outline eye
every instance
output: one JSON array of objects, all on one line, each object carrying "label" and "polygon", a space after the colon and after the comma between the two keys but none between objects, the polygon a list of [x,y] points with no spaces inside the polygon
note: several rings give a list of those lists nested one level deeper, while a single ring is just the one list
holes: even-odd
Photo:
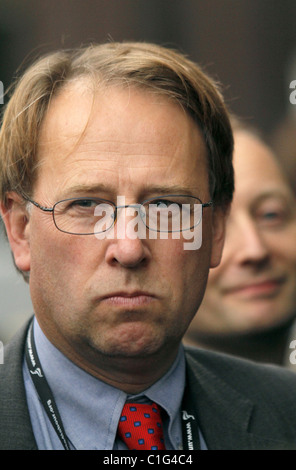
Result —
[{"label": "eye", "polygon": [[266,220],[270,220],[270,221],[274,220],[278,220],[282,218],[280,213],[275,211],[271,211],[263,214],[262,217]]},{"label": "eye", "polygon": [[75,200],[71,200],[73,201],[69,202],[69,207],[76,207],[74,206],[85,208],[90,208],[95,207],[98,203],[98,201],[93,199],[77,199]]},{"label": "eye", "polygon": [[151,203],[154,204],[155,204],[157,208],[167,208],[174,204],[175,205],[181,206],[181,204],[176,200],[173,201],[168,199],[158,199],[160,200],[155,200]]},{"label": "eye", "polygon": [[161,199],[157,199],[150,201],[148,205],[149,211],[150,216],[159,216],[162,214],[160,213],[167,214],[169,218],[170,217],[175,217],[180,215],[182,208],[182,202],[181,202],[177,200],[165,199],[167,198]]},{"label": "eye", "polygon": [[79,199],[74,199],[62,202],[56,209],[70,216],[86,216],[93,215],[96,207],[101,202],[96,199],[88,198],[77,198]]},{"label": "eye", "polygon": [[258,223],[264,227],[269,228],[280,228],[286,224],[290,220],[291,216],[290,212],[288,207],[279,202],[273,201],[275,202],[271,202],[263,204],[262,207],[258,208],[255,215]]}]

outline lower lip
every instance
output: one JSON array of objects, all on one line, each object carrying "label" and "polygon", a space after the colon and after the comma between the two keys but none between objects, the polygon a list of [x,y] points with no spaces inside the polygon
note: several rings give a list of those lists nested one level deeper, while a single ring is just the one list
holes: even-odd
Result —
[{"label": "lower lip", "polygon": [[271,281],[263,283],[252,285],[233,290],[228,293],[238,295],[245,297],[255,298],[272,296],[278,293],[281,287],[283,282],[277,281]]},{"label": "lower lip", "polygon": [[151,296],[145,295],[139,295],[137,296],[115,296],[104,298],[103,301],[113,305],[121,306],[130,308],[135,307],[144,306],[152,302],[155,299]]}]

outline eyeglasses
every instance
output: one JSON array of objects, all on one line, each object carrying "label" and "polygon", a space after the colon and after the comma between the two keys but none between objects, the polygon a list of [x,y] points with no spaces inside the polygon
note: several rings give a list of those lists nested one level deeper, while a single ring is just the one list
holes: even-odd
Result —
[{"label": "eyeglasses", "polygon": [[23,198],[44,212],[51,212],[56,228],[62,232],[74,235],[92,235],[102,233],[108,231],[116,223],[119,209],[131,208],[148,229],[153,231],[170,233],[175,232],[181,232],[192,229],[198,225],[201,221],[203,208],[212,206],[213,202],[202,203],[200,199],[194,196],[180,195],[166,195],[148,199],[139,204],[117,205],[110,201],[104,199],[93,197],[83,197],[66,199],[55,203],[53,207],[49,208],[41,205],[35,201],[23,196]]}]

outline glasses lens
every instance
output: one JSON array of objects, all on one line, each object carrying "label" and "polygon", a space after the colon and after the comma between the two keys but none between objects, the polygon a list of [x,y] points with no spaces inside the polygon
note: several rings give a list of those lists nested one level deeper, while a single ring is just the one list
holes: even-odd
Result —
[{"label": "glasses lens", "polygon": [[94,198],[79,198],[75,199],[70,199],[61,201],[55,204],[53,214],[56,227],[61,231],[72,234],[79,234],[86,235],[104,232],[110,229],[114,221],[114,213],[115,207],[110,203],[100,199]]},{"label": "glasses lens", "polygon": [[144,202],[143,206],[145,210],[145,223],[148,228],[153,231],[170,233],[175,232],[181,232],[192,229],[200,223],[202,215],[202,203],[198,198],[187,196],[170,195],[152,199]]}]

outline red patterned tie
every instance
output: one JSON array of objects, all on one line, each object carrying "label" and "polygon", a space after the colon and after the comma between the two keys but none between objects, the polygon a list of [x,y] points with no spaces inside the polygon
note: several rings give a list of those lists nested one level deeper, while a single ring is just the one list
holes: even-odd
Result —
[{"label": "red patterned tie", "polygon": [[118,436],[125,442],[129,449],[136,450],[165,450],[160,409],[156,403],[151,404],[127,403],[123,408],[118,427]]}]

